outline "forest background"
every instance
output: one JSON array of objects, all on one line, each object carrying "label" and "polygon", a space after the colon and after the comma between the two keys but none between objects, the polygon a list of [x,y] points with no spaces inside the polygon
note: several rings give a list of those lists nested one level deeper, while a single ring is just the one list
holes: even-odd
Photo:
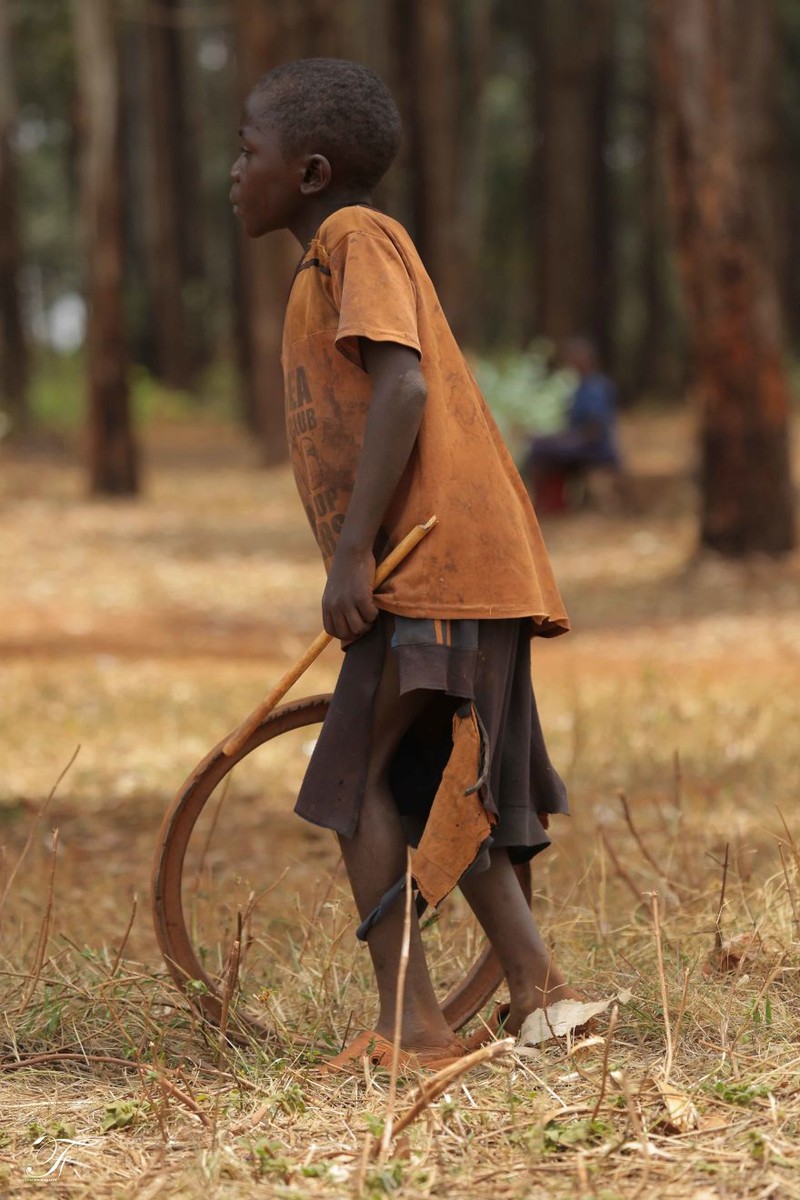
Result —
[{"label": "forest background", "polygon": [[[0,107],[0,337],[3,351],[0,387],[12,434],[40,422],[88,423],[91,485],[101,493],[137,490],[137,451],[127,400],[166,412],[177,403],[234,414],[261,443],[266,464],[286,458],[278,352],[283,304],[298,251],[289,234],[247,249],[226,198],[242,97],[264,69],[293,57],[314,54],[350,55],[379,69],[397,94],[407,129],[403,152],[377,200],[409,225],[459,338],[471,354],[505,360],[576,333],[593,337],[626,405],[694,399],[705,418],[700,448],[704,541],[726,552],[783,551],[793,542],[786,428],[785,352],[800,345],[800,233],[793,215],[800,201],[800,8],[790,0],[728,0],[721,6],[629,0],[568,0],[521,5],[503,0],[235,0],[118,0],[1,0],[2,103]],[[533,428],[542,362],[534,354],[502,378],[489,400],[524,410],[527,390]],[[757,478],[735,529],[719,509],[739,494],[744,463]]]}]

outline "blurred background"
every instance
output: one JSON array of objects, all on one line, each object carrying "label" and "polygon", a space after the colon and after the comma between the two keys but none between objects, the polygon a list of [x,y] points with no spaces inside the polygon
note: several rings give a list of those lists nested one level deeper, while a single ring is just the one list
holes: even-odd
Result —
[{"label": "blurred background", "polygon": [[[5,1060],[41,1051],[43,1075],[16,1072],[3,1080],[8,1146],[0,1147],[14,1197],[58,1170],[58,1196],[154,1195],[171,1171],[182,1173],[178,1195],[271,1186],[238,1135],[212,1154],[194,1129],[164,1157],[162,1106],[127,1141],[96,1137],[108,1099],[126,1093],[80,1061],[62,1084],[51,1074],[50,1051],[116,1056],[164,1069],[174,1049],[199,1039],[164,980],[146,900],[160,820],[183,780],[297,660],[319,629],[323,567],[287,464],[278,345],[292,271],[300,257],[290,234],[246,243],[227,201],[243,96],[269,67],[301,55],[341,55],[372,64],[386,78],[402,106],[406,135],[402,155],[376,200],[410,227],[455,329],[523,471],[535,437],[561,437],[575,414],[578,378],[565,372],[564,342],[596,347],[593,394],[615,411],[622,456],[536,501],[573,630],[567,638],[534,640],[537,701],[553,763],[567,784],[574,817],[553,825],[554,847],[535,861],[535,910],[562,966],[587,996],[615,996],[623,986],[637,998],[621,1011],[613,1058],[536,1062],[547,1087],[448,1110],[418,1194],[796,1196],[800,856],[793,814],[800,794],[800,553],[796,550],[797,356],[800,349],[800,0],[0,0],[0,1005],[7,1027]],[[358,1027],[370,1028],[373,984],[350,927],[355,921],[329,833],[295,818],[292,809],[317,731],[305,726],[249,754],[216,792],[190,842],[183,896],[199,956],[228,985],[233,940],[248,947],[240,995],[277,1028],[339,1045]],[[610,1096],[601,1114],[617,1131],[540,1155],[541,1129],[556,1095],[569,1113],[592,1113],[611,1060],[648,1088],[672,1027],[676,1071],[669,1077],[696,1102],[703,1124],[663,1146],[664,1117],[629,1118]],[[465,969],[479,943],[456,895],[438,923],[425,922],[437,982],[444,992]],[[278,1080],[269,1135],[287,1139],[287,1162],[320,1133],[316,1083],[301,1108],[294,1064]],[[331,692],[341,664],[338,644],[321,655],[293,695]],[[74,1116],[80,1140],[54,1159],[53,1139],[35,1134]],[[218,1101],[221,1071],[195,1091],[239,1123],[242,1098]],[[325,1136],[354,1146],[353,1097]],[[482,1152],[469,1156],[451,1135],[464,1119]],[[654,893],[659,895],[663,943],[653,937]],[[648,1127],[653,1156],[630,1151]]]},{"label": "blurred background", "polygon": [[572,335],[591,337],[626,413],[657,406],[700,416],[687,470],[700,489],[700,540],[728,554],[787,551],[794,541],[788,443],[792,355],[800,343],[800,234],[795,216],[800,198],[800,8],[794,0],[534,0],[72,0],[0,0],[0,399],[4,437],[21,440],[43,430],[84,431],[89,487],[98,493],[135,493],[140,486],[138,431],[152,418],[224,419],[246,430],[267,466],[286,459],[278,351],[284,301],[298,249],[287,233],[247,246],[226,200],[242,98],[262,72],[293,57],[321,54],[355,58],[376,68],[392,86],[403,112],[406,133],[403,154],[380,190],[379,204],[409,227],[507,435],[518,438],[557,423],[564,395],[548,373],[551,350]]}]

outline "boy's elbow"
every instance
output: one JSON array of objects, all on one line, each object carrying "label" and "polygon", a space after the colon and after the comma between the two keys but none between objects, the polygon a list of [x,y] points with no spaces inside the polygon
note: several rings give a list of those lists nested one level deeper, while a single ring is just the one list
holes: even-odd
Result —
[{"label": "boy's elbow", "polygon": [[400,401],[409,414],[421,417],[427,397],[427,387],[421,369],[413,368],[404,372],[400,381]]}]

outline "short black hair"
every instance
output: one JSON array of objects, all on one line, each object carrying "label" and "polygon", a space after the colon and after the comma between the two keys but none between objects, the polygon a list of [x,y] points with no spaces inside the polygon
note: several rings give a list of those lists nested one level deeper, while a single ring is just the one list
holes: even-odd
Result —
[{"label": "short black hair", "polygon": [[268,123],[278,134],[284,155],[289,158],[307,151],[323,154],[329,159],[337,182],[371,191],[384,175],[398,153],[403,132],[399,110],[387,86],[375,72],[360,64],[342,59],[320,57],[297,60],[271,70],[258,81],[250,94],[251,114],[256,124]]}]

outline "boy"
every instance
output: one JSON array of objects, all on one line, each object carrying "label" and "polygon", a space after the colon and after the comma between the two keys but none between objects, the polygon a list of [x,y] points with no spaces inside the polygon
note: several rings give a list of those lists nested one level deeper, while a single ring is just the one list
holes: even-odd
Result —
[{"label": "boy", "polygon": [[[302,816],[336,831],[376,975],[380,1010],[374,1030],[363,1033],[329,1064],[346,1069],[369,1051],[374,1063],[387,1062],[391,1050],[404,905],[394,902],[404,883],[407,841],[422,833],[413,873],[422,894],[435,903],[458,882],[504,966],[511,997],[503,1021],[511,1034],[532,1009],[572,995],[544,947],[513,871],[513,861],[526,860],[549,843],[538,815],[567,809],[562,785],[547,758],[530,685],[530,635],[558,635],[569,627],[528,497],[444,318],[430,281],[404,228],[372,207],[372,193],[400,148],[400,117],[390,93],[373,71],[343,60],[308,58],[270,71],[247,99],[230,198],[249,237],[288,227],[304,248],[287,304],[283,348],[288,434],[297,486],[328,571],[322,604],[324,628],[348,648],[336,690],[296,807]],[[436,1003],[416,922],[402,1005],[402,1050],[419,1065],[435,1067],[465,1052]],[[373,596],[374,563],[412,527],[435,513],[440,523]]]}]

